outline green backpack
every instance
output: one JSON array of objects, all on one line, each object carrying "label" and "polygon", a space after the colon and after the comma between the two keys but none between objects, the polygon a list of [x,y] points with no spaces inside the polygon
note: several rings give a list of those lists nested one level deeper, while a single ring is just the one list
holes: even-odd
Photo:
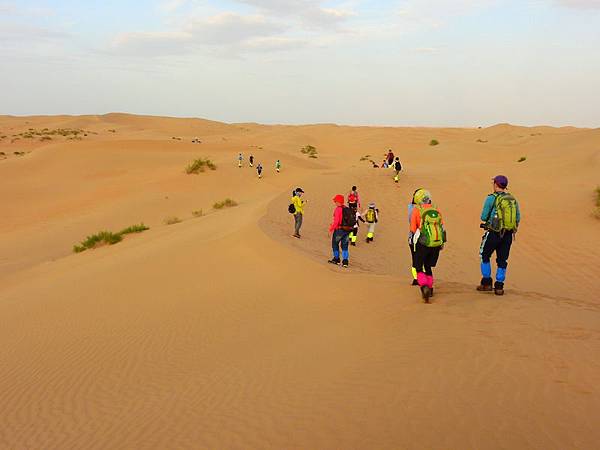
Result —
[{"label": "green backpack", "polygon": [[419,242],[426,247],[441,247],[446,241],[446,234],[443,226],[441,213],[433,206],[430,208],[419,208],[421,216],[421,222]]},{"label": "green backpack", "polygon": [[490,222],[490,228],[494,231],[498,232],[509,231],[516,231],[518,226],[517,221],[517,200],[511,194],[505,193],[495,194],[495,200],[494,205],[495,209],[495,213]]}]

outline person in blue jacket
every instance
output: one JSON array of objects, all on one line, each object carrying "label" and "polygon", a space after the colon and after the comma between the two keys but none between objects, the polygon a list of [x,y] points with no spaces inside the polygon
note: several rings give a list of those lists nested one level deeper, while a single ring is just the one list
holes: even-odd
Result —
[{"label": "person in blue jacket", "polygon": [[[482,277],[480,285],[476,287],[478,291],[493,291],[497,295],[504,295],[504,286],[510,250],[521,219],[519,204],[513,196],[507,192],[508,178],[502,175],[498,175],[492,179],[494,192],[486,197],[481,214],[481,228],[486,229],[480,246],[481,268]],[[494,252],[496,253],[497,270],[495,283],[492,288],[492,278],[491,257]]]}]

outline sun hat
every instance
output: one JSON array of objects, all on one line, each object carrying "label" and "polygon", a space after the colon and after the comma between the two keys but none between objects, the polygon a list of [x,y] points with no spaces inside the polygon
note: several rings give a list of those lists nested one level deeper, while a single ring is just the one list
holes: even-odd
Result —
[{"label": "sun hat", "polygon": [[333,200],[335,203],[339,203],[343,204],[344,202],[344,196],[340,194],[337,194],[333,199]]}]

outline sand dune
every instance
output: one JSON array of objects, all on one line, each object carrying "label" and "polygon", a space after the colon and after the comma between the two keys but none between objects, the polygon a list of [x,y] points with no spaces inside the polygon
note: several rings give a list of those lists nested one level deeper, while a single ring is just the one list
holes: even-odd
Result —
[{"label": "sand dune", "polygon": [[[0,153],[0,190],[3,199],[0,226],[0,417],[0,448],[197,448],[560,449],[593,449],[600,443],[600,303],[599,297],[600,223],[592,214],[600,164],[600,130],[500,125],[483,129],[459,129],[348,127],[332,125],[282,126],[219,123],[203,120],[109,114],[104,116],[0,117]],[[523,223],[510,259],[506,297],[476,294],[480,234],[478,215],[492,175],[506,173],[523,209]],[[441,256],[434,304],[424,306],[410,282],[405,210],[412,191],[422,186],[429,188],[446,218],[449,242]],[[347,272],[323,263],[330,253],[327,232],[333,194],[346,193],[352,184],[358,184],[364,202],[376,201],[382,214],[375,244],[351,249],[351,268]],[[73,255],[72,246],[88,235],[104,229],[117,230],[142,221],[151,229],[113,245]],[[292,187],[303,186],[308,202],[302,241],[293,240],[287,205]],[[397,186],[387,171],[373,169],[359,158],[370,154],[378,161],[390,146],[401,156],[405,170]],[[85,129],[82,140],[25,138],[10,141],[30,129]],[[267,170],[261,181],[250,168],[237,169],[236,155],[253,153]],[[199,175],[186,175],[183,168],[197,157],[209,157],[219,168]],[[240,206],[215,212],[210,205],[229,196]],[[318,159],[308,159],[298,149],[309,144],[318,147]],[[277,157],[284,163],[281,175],[272,170]],[[167,216],[178,216],[183,222],[165,226]],[[196,219],[191,212],[201,208],[206,214]]]}]

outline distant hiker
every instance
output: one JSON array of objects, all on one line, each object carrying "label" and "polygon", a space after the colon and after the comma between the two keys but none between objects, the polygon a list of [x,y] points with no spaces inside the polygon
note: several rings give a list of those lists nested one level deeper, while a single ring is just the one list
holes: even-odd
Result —
[{"label": "distant hiker", "polygon": [[370,203],[367,209],[364,214],[365,220],[368,225],[368,228],[366,242],[369,243],[373,242],[374,239],[375,227],[378,222],[379,218],[379,211],[376,207],[375,203]]},{"label": "distant hiker", "polygon": [[517,231],[520,223],[520,207],[514,196],[507,192],[508,180],[506,176],[498,175],[493,180],[493,193],[488,195],[484,203],[480,219],[484,222],[479,226],[486,230],[483,236],[480,250],[482,279],[480,284],[477,288],[478,291],[492,291],[492,270],[490,261],[492,253],[496,252],[497,267],[496,280],[493,289],[496,295],[503,295],[507,264],[514,235]]},{"label": "distant hiker", "polygon": [[281,165],[281,163],[279,159],[278,159],[275,164],[275,166],[277,173],[280,173]]},{"label": "distant hiker", "polygon": [[377,164],[373,161],[371,161],[373,169],[374,168],[379,168],[379,165]]},{"label": "distant hiker", "polygon": [[251,154],[249,157],[249,163],[250,167],[253,167],[254,160],[254,156]]},{"label": "distant hiker", "polygon": [[446,241],[446,235],[442,217],[438,209],[432,205],[431,195],[428,191],[421,189],[415,194],[414,199],[416,205],[413,209],[411,215],[411,231],[413,234],[413,244],[415,253],[414,260],[415,267],[417,271],[417,280],[421,290],[423,300],[428,304],[430,298],[433,294],[433,287],[434,281],[432,268],[436,266],[439,256],[440,251]]},{"label": "distant hiker", "polygon": [[415,248],[413,244],[413,233],[411,230],[411,224],[412,212],[416,205],[415,198],[416,194],[422,189],[418,188],[413,194],[411,203],[408,206],[408,219],[409,229],[408,240],[408,244],[411,254],[411,265],[412,263],[411,271],[413,279],[412,284],[414,286],[418,286],[416,265],[415,264]]},{"label": "distant hiker", "polygon": [[327,262],[337,265],[340,265],[340,248],[341,246],[342,267],[346,268],[349,264],[349,234],[352,230],[355,224],[355,214],[353,210],[344,205],[344,196],[339,194],[332,199],[336,206],[333,216],[333,220],[329,228],[329,233],[332,239],[333,258]]},{"label": "distant hiker", "polygon": [[388,160],[386,159],[384,159],[382,163],[381,168],[387,169],[388,168],[389,168]]},{"label": "distant hiker", "polygon": [[360,222],[366,223],[362,216],[360,210],[354,208],[350,208],[355,211],[355,224],[352,231],[351,230],[349,237],[351,246],[356,246],[356,244],[358,237]]},{"label": "distant hiker", "polygon": [[238,160],[238,167],[241,168],[242,166],[243,157],[242,153],[239,153]]},{"label": "distant hiker", "polygon": [[394,162],[393,164],[393,168],[395,172],[395,175],[394,180],[397,184],[399,181],[399,176],[401,169],[402,171],[402,166],[399,160],[399,157],[396,157]]},{"label": "distant hiker", "polygon": [[292,213],[294,217],[295,229],[293,236],[297,238],[301,238],[300,231],[303,222],[303,218],[304,208],[306,202],[302,200],[302,196],[305,192],[299,187],[293,191],[290,207],[289,205],[289,212]]},{"label": "distant hiker", "polygon": [[256,168],[259,180],[261,177],[262,179],[262,174],[263,168],[261,164],[262,163],[258,163],[257,167]]},{"label": "distant hiker", "polygon": [[394,160],[394,154],[390,148],[389,150],[386,158],[388,165],[388,167],[393,165]]},{"label": "distant hiker", "polygon": [[357,186],[352,186],[351,192],[348,195],[348,207],[355,209],[355,210],[360,208],[360,198],[359,194],[357,190]]}]

